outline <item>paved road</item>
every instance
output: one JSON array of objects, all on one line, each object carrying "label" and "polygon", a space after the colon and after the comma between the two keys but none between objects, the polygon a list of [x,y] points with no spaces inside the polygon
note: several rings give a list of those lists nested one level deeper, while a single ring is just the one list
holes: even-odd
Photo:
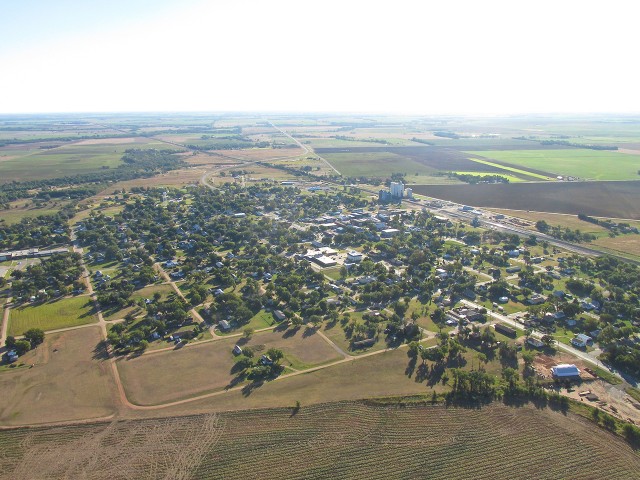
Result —
[{"label": "paved road", "polygon": [[[297,144],[301,148],[305,150],[305,154],[310,152],[309,148],[304,145],[285,131],[281,129],[275,125],[270,121],[267,122],[274,128]],[[329,162],[324,158],[318,154],[314,150],[313,154],[321,160],[338,175],[342,176],[341,172],[340,172]]]},{"label": "paved road", "polygon": [[[606,370],[610,370],[609,366],[599,360],[592,357],[588,353],[564,344],[560,342],[556,342],[555,346],[559,349],[571,354],[583,360]],[[522,324],[507,316],[494,312],[488,312],[489,316],[499,321],[520,329],[525,328]],[[461,303],[473,308],[483,308],[483,306],[474,302],[462,298]],[[545,334],[536,330],[532,330],[532,337],[539,339]],[[618,372],[611,372],[623,381],[624,379]]]}]

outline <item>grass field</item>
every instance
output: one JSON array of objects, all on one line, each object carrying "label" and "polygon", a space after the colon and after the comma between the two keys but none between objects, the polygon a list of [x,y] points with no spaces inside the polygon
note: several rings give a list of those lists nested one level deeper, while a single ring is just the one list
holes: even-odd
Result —
[{"label": "grass field", "polygon": [[41,304],[23,306],[11,309],[8,332],[9,335],[20,335],[30,328],[39,328],[46,331],[50,330],[81,325],[96,322],[97,318],[93,312],[94,308],[88,296],[81,296],[77,297],[67,298],[55,301],[51,301]]},{"label": "grass field", "polygon": [[551,177],[526,170],[521,169],[503,165],[485,160],[474,158],[470,158],[471,161],[492,167],[516,174],[528,179],[548,180],[552,180]]},{"label": "grass field", "polygon": [[38,144],[12,145],[10,150],[4,150],[0,147],[0,182],[32,180],[36,178],[52,178],[99,171],[104,167],[114,168],[120,164],[122,155],[126,149],[137,148],[177,149],[177,147],[158,141],[139,137],[128,139],[105,139],[87,140],[74,143],[68,142],[52,149],[40,149]]},{"label": "grass field", "polygon": [[580,220],[576,215],[559,214],[543,212],[512,210],[491,208],[492,211],[514,217],[523,219],[534,223],[542,219],[550,225],[566,227],[574,230],[578,229],[584,232],[597,233],[606,233],[608,230],[598,225]]},{"label": "grass field", "polygon": [[[161,284],[163,285],[154,285],[145,287],[139,290],[134,291],[131,297],[135,300],[144,299],[152,299],[155,292],[159,292],[162,296],[161,301],[166,299],[171,294],[175,292],[170,285]],[[131,307],[126,307],[123,309],[116,310],[112,309],[103,309],[102,311],[105,320],[109,321],[124,318],[128,313],[140,310],[140,314],[143,310],[136,306]]]},{"label": "grass field", "polygon": [[20,200],[9,203],[9,209],[0,210],[0,220],[4,220],[8,224],[18,223],[24,218],[31,218],[43,215],[51,215],[57,213],[67,202],[54,201],[42,203],[42,206],[37,206],[30,201],[26,200]]},{"label": "grass field", "polygon": [[[4,425],[50,422],[102,417],[111,414],[114,408],[111,390],[113,386],[110,370],[107,364],[94,359],[96,345],[100,340],[99,329],[94,326],[46,336],[44,343],[20,358],[21,362],[35,367],[0,373],[0,422]],[[1,466],[3,454],[0,450],[0,478],[6,471]]]},{"label": "grass field", "polygon": [[[208,392],[221,390],[231,382],[236,375],[234,370],[235,358],[230,351],[240,338],[234,337],[175,350],[143,355],[139,358],[118,360],[119,370],[129,399],[134,403],[152,405],[189,397]],[[283,363],[301,369],[339,359],[338,353],[319,336],[306,334],[303,328],[295,332],[263,332],[255,333],[246,345],[256,347],[259,352],[273,347],[282,349],[285,356]],[[163,372],[160,377],[157,372]]]},{"label": "grass field", "polygon": [[633,180],[638,179],[638,171],[640,167],[640,156],[620,153],[613,151],[599,151],[584,149],[571,148],[567,149],[549,150],[544,149],[526,150],[474,151],[470,153],[499,161],[543,171],[547,171],[564,176],[575,176],[582,179],[603,180]]},{"label": "grass field", "polygon": [[[150,478],[299,479],[342,478],[364,479],[401,478],[449,478],[474,479],[529,478],[532,471],[537,479],[578,478],[634,479],[640,465],[640,457],[621,440],[575,416],[527,407],[517,408],[496,404],[479,409],[446,408],[441,406],[412,406],[401,408],[356,402],[344,402],[302,407],[294,414],[291,408],[254,410],[184,417],[17,430],[0,433],[0,446],[5,454],[0,459],[0,467],[8,478]],[[286,460],[293,446],[297,447],[295,461]]]},{"label": "grass field", "polygon": [[603,248],[617,253],[621,253],[638,257],[640,257],[640,236],[636,234],[629,234],[625,235],[621,235],[616,237],[603,236],[595,240],[592,244],[594,246]]}]

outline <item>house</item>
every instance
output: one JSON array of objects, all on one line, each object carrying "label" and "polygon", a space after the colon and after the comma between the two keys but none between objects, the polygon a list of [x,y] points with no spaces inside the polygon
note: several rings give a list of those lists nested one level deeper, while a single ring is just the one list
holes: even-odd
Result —
[{"label": "house", "polygon": [[527,339],[527,343],[533,347],[536,348],[542,348],[544,345],[545,344],[541,341],[532,337],[530,337]]},{"label": "house", "polygon": [[526,301],[531,305],[536,305],[544,303],[546,301],[545,297],[539,294],[534,294]]},{"label": "house", "polygon": [[281,322],[282,321],[286,319],[286,315],[280,310],[275,310],[274,309],[273,314],[277,321]]},{"label": "house", "polygon": [[218,322],[218,326],[220,330],[224,331],[228,331],[231,327],[231,326],[227,320],[222,320]]},{"label": "house", "polygon": [[215,289],[213,293],[214,293],[215,296],[218,296],[224,294],[224,291],[222,289],[218,288],[216,289]]},{"label": "house", "polygon": [[232,351],[234,355],[238,355],[242,354],[242,350],[240,346],[236,344],[233,349]]},{"label": "house", "polygon": [[580,377],[580,370],[573,364],[561,364],[555,366],[551,368],[552,375],[556,378],[563,378]]},{"label": "house", "polygon": [[579,348],[584,348],[588,345],[590,345],[593,343],[593,339],[589,336],[584,334],[578,334],[572,339],[571,340],[571,344]]},{"label": "house", "polygon": [[504,304],[508,303],[509,299],[507,296],[502,296],[498,298],[498,300],[499,302]]},{"label": "house", "polygon": [[505,269],[506,273],[516,273],[521,271],[522,269],[522,267],[518,266],[512,266]]},{"label": "house", "polygon": [[10,363],[14,362],[18,360],[18,355],[16,351],[15,350],[11,350],[7,352],[7,358]]}]

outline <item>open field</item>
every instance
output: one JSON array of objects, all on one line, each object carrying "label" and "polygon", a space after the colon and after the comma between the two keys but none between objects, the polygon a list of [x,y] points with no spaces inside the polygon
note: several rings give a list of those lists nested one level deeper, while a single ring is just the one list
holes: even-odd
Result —
[{"label": "open field", "polygon": [[96,172],[104,168],[113,168],[119,166],[125,149],[136,148],[176,149],[177,147],[155,140],[137,137],[131,139],[126,143],[122,143],[123,138],[109,139],[99,139],[76,142],[67,142],[53,148],[39,148],[43,145],[35,144],[11,145],[0,148],[0,184],[14,180],[19,181],[47,178],[61,177],[71,175]]},{"label": "open field", "polygon": [[575,215],[562,214],[543,212],[527,211],[515,210],[492,208],[491,211],[498,213],[523,219],[535,223],[540,220],[546,221],[549,225],[566,227],[574,230],[578,229],[584,232],[595,233],[605,233],[609,231],[606,228],[589,222],[582,221]]},{"label": "open field", "polygon": [[[137,301],[141,299],[152,299],[155,292],[159,292],[161,295],[161,301],[165,300],[170,294],[174,293],[173,289],[170,285],[164,284],[159,285],[151,285],[138,290],[135,290],[131,296],[133,300]],[[137,311],[144,312],[141,308],[137,306],[127,307],[123,309],[101,309],[105,320],[109,321],[124,318],[128,313]]]},{"label": "open field", "polygon": [[96,322],[97,318],[94,313],[94,306],[88,296],[81,296],[77,297],[65,298],[59,300],[51,301],[41,304],[21,306],[16,308],[11,308],[8,335],[20,335],[30,328],[39,328],[46,331],[56,329],[86,324]]},{"label": "open field", "polygon": [[[158,404],[189,397],[208,392],[221,390],[232,382],[237,373],[234,369],[235,358],[231,352],[234,345],[239,341],[239,336],[203,344],[180,348],[175,350],[143,355],[137,358],[119,360],[118,365],[128,397],[132,402],[144,405]],[[317,335],[305,335],[304,329],[294,332],[260,332],[253,335],[249,342],[242,344],[254,347],[261,352],[273,347],[282,349],[285,357],[282,365],[291,365],[295,368],[304,368],[340,358],[335,350]],[[163,372],[160,377],[157,372]]]},{"label": "open field", "polygon": [[[112,380],[108,364],[96,359],[96,346],[100,341],[99,328],[90,327],[46,336],[43,344],[21,357],[20,362],[28,365],[34,364],[33,368],[21,368],[0,373],[0,421],[3,425],[30,424],[104,417],[113,413]],[[6,471],[0,467],[0,473]]]},{"label": "open field", "polygon": [[607,251],[611,251],[618,254],[625,254],[640,257],[640,236],[636,234],[629,234],[627,235],[622,235],[612,238],[608,236],[604,236],[597,239],[591,244],[596,247],[601,247]]},{"label": "open field", "polygon": [[[290,408],[233,412],[214,415],[194,415],[182,418],[156,419],[48,428],[24,429],[0,432],[0,444],[5,453],[0,459],[0,468],[7,478],[85,478],[89,479],[152,478],[223,478],[227,479],[336,478],[372,479],[379,478],[528,478],[533,471],[537,479],[580,478],[633,479],[640,466],[640,457],[621,440],[575,416],[527,407],[516,408],[495,404],[479,409],[446,408],[441,406],[384,407],[356,401],[302,407],[296,414]],[[294,445],[296,449],[296,461],[285,461]]]},{"label": "open field", "polygon": [[147,412],[133,412],[135,416],[181,415],[192,413],[201,413],[249,408],[279,407],[293,405],[298,400],[304,405],[341,400],[355,400],[372,397],[381,396],[426,393],[430,395],[432,391],[442,392],[449,389],[439,384],[430,389],[425,384],[407,376],[405,371],[409,362],[406,349],[389,351],[336,364],[329,367],[274,381],[268,381],[256,388],[246,391],[234,391],[193,401],[186,404],[173,406]]},{"label": "open field", "polygon": [[640,219],[640,181],[619,181],[617,182],[557,182],[481,185],[454,185],[450,186],[430,185],[416,185],[412,186],[415,193],[473,206],[492,208],[503,208],[508,207],[518,210],[528,210],[571,214],[576,215],[580,213],[599,217]]},{"label": "open field", "polygon": [[54,201],[44,202],[41,206],[37,206],[29,200],[20,200],[9,203],[9,209],[0,209],[0,220],[4,220],[8,224],[18,223],[24,218],[33,218],[42,215],[51,215],[60,211],[67,202],[61,201]]},{"label": "open field", "polygon": [[524,178],[528,180],[543,180],[545,181],[555,179],[552,175],[547,174],[529,170],[524,170],[521,168],[517,168],[503,164],[487,161],[486,159],[474,158],[470,158],[471,161],[484,165],[492,167],[497,168],[504,172],[510,172],[514,174],[519,175]]},{"label": "open field", "polygon": [[486,158],[543,171],[552,172],[557,175],[578,177],[582,179],[603,180],[629,180],[638,179],[638,171],[640,167],[640,156],[624,154],[614,151],[599,151],[575,148],[556,149],[516,150],[471,151],[469,152]]},{"label": "open field", "polygon": [[458,171],[492,173],[501,173],[502,169],[469,160],[467,154],[450,148],[423,146],[411,147],[372,147],[318,148],[314,151],[331,162],[343,175],[360,176],[389,176],[394,172],[410,174],[418,173],[424,175],[447,171]]}]

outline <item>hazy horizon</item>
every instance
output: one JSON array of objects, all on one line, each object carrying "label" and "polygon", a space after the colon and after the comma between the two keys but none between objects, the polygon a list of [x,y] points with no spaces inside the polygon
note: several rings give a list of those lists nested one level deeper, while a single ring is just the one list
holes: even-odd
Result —
[{"label": "hazy horizon", "polygon": [[0,114],[212,112],[350,113],[365,114],[497,116],[535,114],[640,114],[640,98],[637,94],[640,69],[634,62],[635,22],[640,9],[633,1],[618,1],[604,8],[600,2],[570,0],[559,3],[545,0],[529,6],[501,0],[446,2],[339,2],[332,0],[314,5],[291,1],[223,0],[115,0],[105,4],[74,0],[59,1],[28,0],[5,2],[0,8],[0,61],[6,73],[0,79]]}]

